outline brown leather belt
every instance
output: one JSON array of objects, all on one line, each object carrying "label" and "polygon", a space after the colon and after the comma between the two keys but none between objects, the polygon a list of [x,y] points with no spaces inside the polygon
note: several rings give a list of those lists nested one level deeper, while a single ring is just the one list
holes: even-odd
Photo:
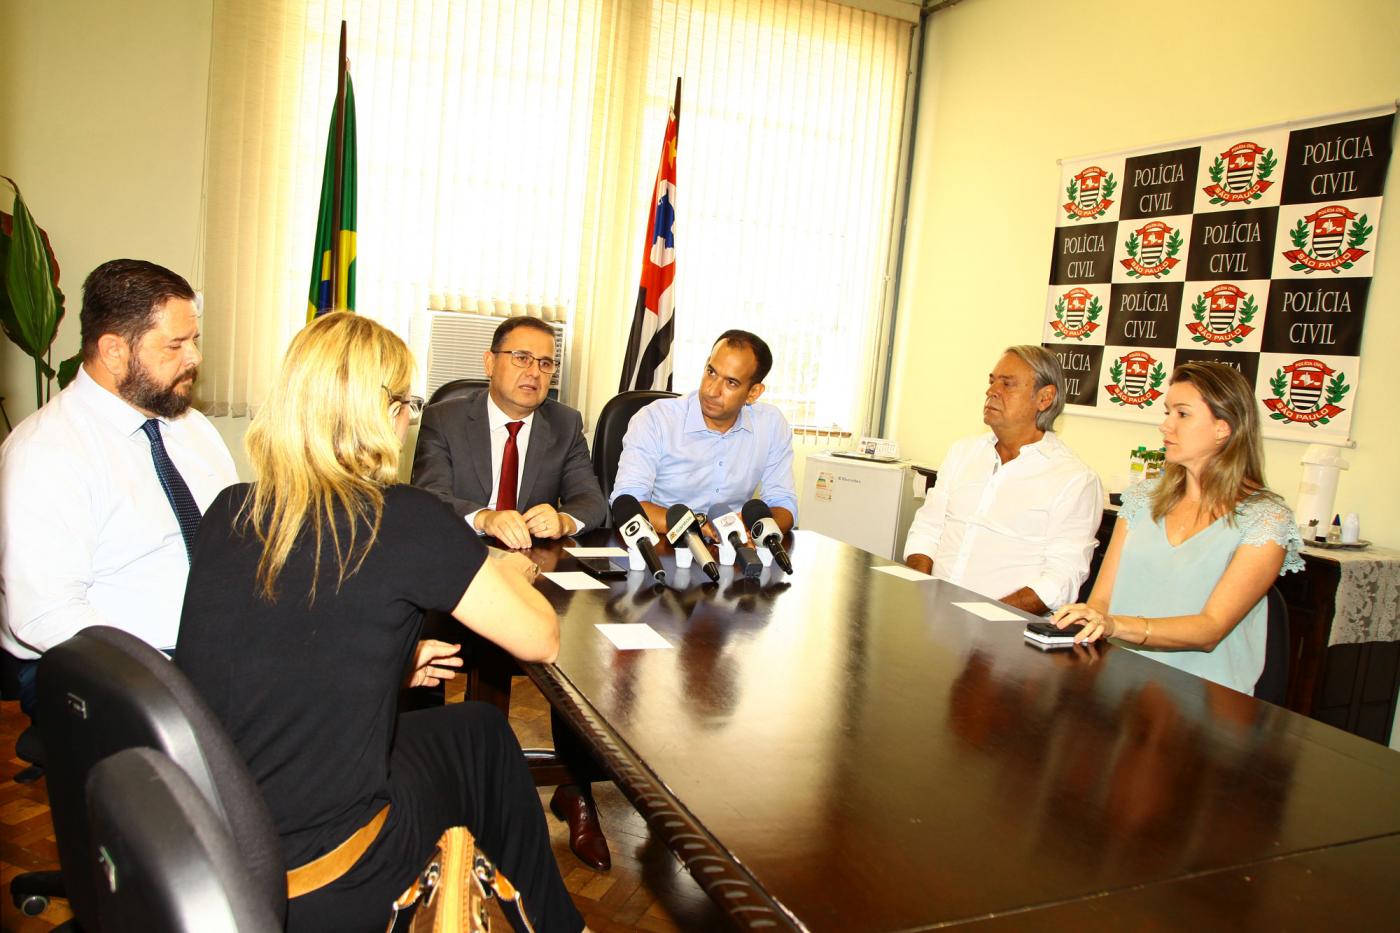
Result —
[{"label": "brown leather belt", "polygon": [[376,839],[387,817],[389,808],[387,804],[372,819],[335,848],[312,861],[287,872],[288,899],[294,898],[314,891],[338,879],[359,859]]}]

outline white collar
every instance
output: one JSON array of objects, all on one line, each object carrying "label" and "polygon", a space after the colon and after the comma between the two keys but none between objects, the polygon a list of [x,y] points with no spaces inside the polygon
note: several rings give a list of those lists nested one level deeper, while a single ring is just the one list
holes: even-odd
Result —
[{"label": "white collar", "polygon": [[[1038,441],[1021,446],[1016,459],[1027,452],[1033,452],[1048,460],[1057,454],[1064,446],[1053,430],[1046,430]],[[1000,457],[995,450],[997,439],[995,432],[989,431],[983,437],[983,442],[1000,464]]]},{"label": "white collar", "polygon": [[[141,430],[143,425],[151,417],[137,409],[121,397],[96,382],[87,371],[84,365],[80,365],[76,377],[70,387],[84,405],[91,409],[100,421],[111,425],[123,435],[131,435]],[[172,419],[157,417],[159,421],[169,425]]]},{"label": "white collar", "polygon": [[522,421],[526,427],[531,426],[535,411],[531,412],[523,418],[517,419],[509,417],[495,402],[488,388],[486,400],[489,430],[494,431],[503,427],[514,421]]}]

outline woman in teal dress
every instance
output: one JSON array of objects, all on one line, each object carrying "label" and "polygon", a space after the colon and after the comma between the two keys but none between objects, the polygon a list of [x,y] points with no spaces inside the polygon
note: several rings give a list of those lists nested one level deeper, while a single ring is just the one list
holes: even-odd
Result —
[{"label": "woman in teal dress", "polygon": [[1304,568],[1298,553],[1302,543],[1290,508],[1265,486],[1257,405],[1251,387],[1237,369],[1218,363],[1187,363],[1175,368],[1165,400],[1165,417],[1161,427],[1167,462],[1160,480],[1135,486],[1124,493],[1121,510],[1098,578],[1087,602],[1064,605],[1051,619],[1059,628],[1080,621],[1085,627],[1075,640],[1088,643],[1105,636],[1141,654],[1245,693],[1252,693],[1264,666],[1267,625],[1266,596],[1277,575]]}]

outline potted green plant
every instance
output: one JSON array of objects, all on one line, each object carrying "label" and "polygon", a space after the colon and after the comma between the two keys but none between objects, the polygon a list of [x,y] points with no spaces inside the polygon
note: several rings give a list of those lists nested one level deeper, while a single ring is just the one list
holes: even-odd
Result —
[{"label": "potted green plant", "polygon": [[34,360],[36,407],[42,406],[50,397],[54,378],[63,387],[76,375],[81,353],[63,361],[56,371],[51,364],[52,345],[64,314],[64,296],[59,286],[59,268],[46,232],[38,226],[23,199],[17,184],[7,176],[1,176],[14,190],[13,214],[0,213],[0,324],[6,336]]}]

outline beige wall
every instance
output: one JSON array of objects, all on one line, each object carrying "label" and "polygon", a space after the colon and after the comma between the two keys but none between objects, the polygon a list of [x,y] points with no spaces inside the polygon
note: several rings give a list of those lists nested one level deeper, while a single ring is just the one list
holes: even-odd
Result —
[{"label": "beige wall", "polygon": [[[77,351],[81,281],[98,263],[122,256],[149,259],[190,276],[199,216],[211,10],[211,0],[0,0],[0,172],[17,180],[36,219],[48,231],[59,262],[67,312],[54,347],[54,362]],[[6,339],[0,352],[0,393],[13,423],[32,412],[35,406],[32,362]]]},{"label": "beige wall", "polygon": [[[1056,159],[1200,136],[1393,101],[1400,92],[1400,59],[1394,48],[1400,29],[1400,4],[1392,0],[1281,0],[1231,17],[1229,8],[1204,0],[1178,0],[1134,24],[1131,5],[1095,0],[1036,3],[1023,0],[968,0],[932,16],[924,67],[892,389],[890,430],[905,454],[936,465],[953,439],[981,430],[980,403],[987,372],[1001,346],[1040,341],[1058,179]],[[1362,351],[1363,397],[1354,414],[1351,470],[1342,476],[1336,508],[1361,514],[1363,537],[1400,547],[1400,434],[1383,399],[1400,394],[1400,367],[1389,360],[1400,334],[1400,169],[1391,168]],[[1067,415],[1058,426],[1065,439],[1110,483],[1125,467],[1127,449],[1159,439],[1152,427]],[[1270,484],[1291,501],[1296,498],[1303,444],[1269,440],[1265,446]],[[1341,57],[1325,82],[1311,59],[1322,54]]]}]

